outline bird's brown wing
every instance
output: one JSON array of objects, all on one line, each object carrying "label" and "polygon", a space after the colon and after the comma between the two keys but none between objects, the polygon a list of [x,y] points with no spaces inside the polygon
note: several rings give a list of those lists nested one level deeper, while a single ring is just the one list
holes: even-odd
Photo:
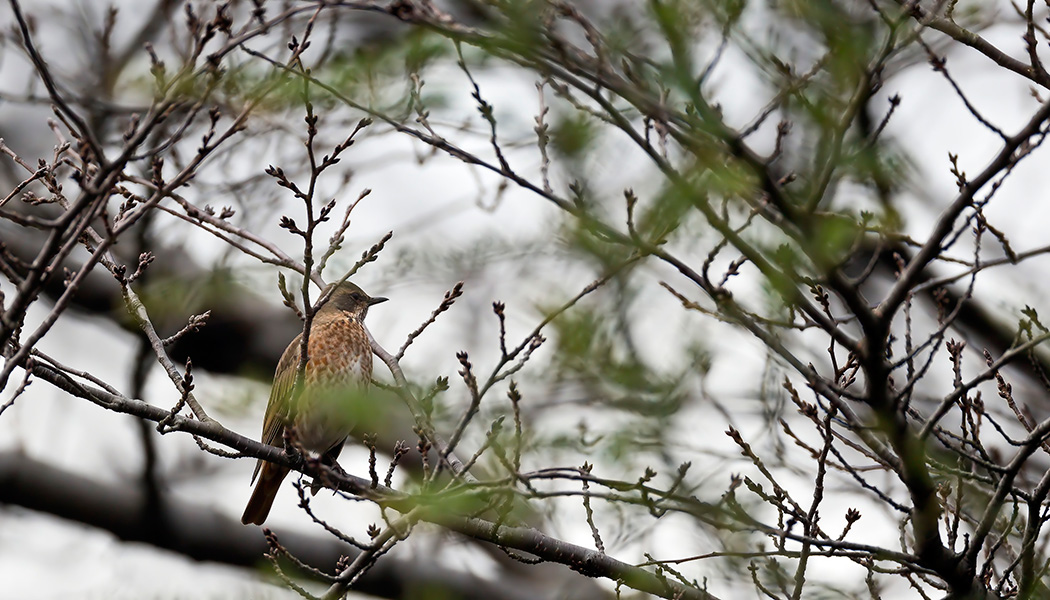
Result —
[{"label": "bird's brown wing", "polygon": [[[276,371],[264,417],[261,442],[270,445],[282,445],[283,430],[290,421],[291,395],[293,391],[300,354],[301,334],[288,345],[280,360]],[[258,474],[264,461],[260,459],[257,464],[252,479],[253,484]]]}]

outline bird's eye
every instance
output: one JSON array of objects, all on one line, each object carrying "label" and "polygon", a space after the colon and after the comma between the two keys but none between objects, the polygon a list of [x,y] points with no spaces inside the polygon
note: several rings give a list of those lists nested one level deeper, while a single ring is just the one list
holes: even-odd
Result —
[{"label": "bird's eye", "polygon": [[362,295],[357,292],[355,292],[351,294],[351,298],[356,301],[360,301],[362,299]]}]

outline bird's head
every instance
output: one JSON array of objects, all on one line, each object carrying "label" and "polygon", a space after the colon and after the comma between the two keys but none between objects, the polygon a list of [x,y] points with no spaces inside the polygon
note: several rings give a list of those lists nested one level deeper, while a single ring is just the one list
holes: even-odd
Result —
[{"label": "bird's head", "polygon": [[353,283],[347,281],[338,285],[332,292],[327,302],[321,307],[320,311],[324,312],[339,311],[347,313],[360,320],[364,319],[370,306],[387,301],[386,297],[371,297]]}]

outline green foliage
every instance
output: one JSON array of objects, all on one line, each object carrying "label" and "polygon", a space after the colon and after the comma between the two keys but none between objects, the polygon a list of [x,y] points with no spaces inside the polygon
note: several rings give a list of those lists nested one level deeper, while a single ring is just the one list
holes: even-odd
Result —
[{"label": "green foliage", "polygon": [[190,282],[178,277],[148,277],[139,295],[148,308],[156,323],[182,323],[188,314],[202,313],[210,308],[224,305],[244,292],[237,275],[230,268],[218,267],[207,272],[207,276]]},{"label": "green foliage", "polygon": [[[831,0],[651,0],[631,6],[528,0],[474,2],[469,22],[420,2],[384,2],[394,33],[344,45],[338,37],[342,4],[291,14],[254,32],[252,47],[181,67],[166,101],[201,108],[168,132],[150,119],[112,124],[73,139],[8,199],[72,173],[84,200],[45,203],[88,212],[55,222],[53,215],[4,218],[20,228],[106,219],[105,236],[139,213],[105,214],[113,191],[86,185],[98,173],[147,197],[159,186],[142,175],[194,164],[187,157],[211,158],[197,140],[220,140],[229,115],[249,105],[252,133],[271,127],[276,141],[310,139],[312,153],[282,164],[311,201],[347,194],[354,171],[390,157],[340,155],[344,186],[317,181],[324,157],[366,113],[384,133],[405,134],[417,160],[466,162],[484,193],[554,207],[523,243],[513,221],[463,240],[457,223],[447,230],[426,229],[449,215],[420,187],[417,214],[392,216],[411,240],[395,261],[388,253],[384,278],[408,288],[417,280],[491,279],[469,289],[473,310],[460,312],[451,294],[433,319],[460,318],[465,327],[446,327],[439,353],[466,339],[457,368],[406,362],[420,381],[440,381],[434,388],[408,384],[399,392],[421,399],[417,435],[452,433],[457,454],[476,455],[485,485],[409,482],[435,522],[482,515],[497,525],[530,515],[514,498],[546,503],[549,493],[612,510],[632,534],[643,528],[632,511],[687,520],[720,548],[700,559],[644,567],[652,574],[687,586],[711,564],[752,572],[740,580],[796,597],[823,597],[820,583],[806,582],[806,551],[866,567],[871,578],[896,571],[931,579],[912,585],[950,588],[964,564],[970,582],[1008,572],[1021,563],[1001,554],[978,571],[976,554],[1042,547],[1010,536],[1023,517],[1002,518],[981,530],[981,510],[1033,497],[1002,476],[1036,480],[999,462],[996,452],[1012,444],[1037,453],[1041,440],[1010,440],[1004,432],[1036,431],[1008,396],[1012,389],[998,366],[974,375],[970,363],[990,365],[998,356],[962,357],[962,346],[945,342],[963,309],[922,316],[926,280],[979,274],[987,263],[958,258],[973,224],[993,233],[1012,260],[1017,258],[982,210],[1046,131],[1046,115],[1029,127],[1036,136],[1004,133],[997,173],[979,194],[959,197],[927,240],[897,235],[906,227],[893,204],[912,177],[911,159],[884,127],[899,102],[880,95],[899,61],[931,58],[939,77],[947,72],[930,34],[959,37],[1000,66],[1026,59],[993,54],[953,20],[954,1],[920,19],[927,5]],[[135,280],[160,336],[179,331],[188,314],[235,306],[241,290],[232,267],[222,266],[190,285],[169,275]],[[696,317],[765,343],[766,370],[762,377],[735,363],[719,374],[731,400],[756,397],[742,415],[763,414],[759,441],[740,432],[729,403],[708,395],[705,379],[725,341],[682,325]],[[822,521],[835,485],[900,510],[900,544],[869,552]],[[309,399],[325,421],[360,434],[389,430],[404,405],[389,389],[315,387]],[[259,242],[264,221],[215,223],[186,206],[181,218],[271,266],[308,272],[294,251]],[[694,439],[725,427],[695,420],[718,410],[736,445],[702,476],[658,481],[654,469],[699,452]],[[523,103],[496,104],[491,74],[539,84],[546,111],[505,126],[494,115],[518,115]],[[937,354],[948,346],[956,380],[938,413],[918,404],[921,396],[946,397],[921,379],[944,363]],[[857,282],[851,265],[873,245],[917,266],[904,278],[875,260]],[[55,132],[78,133],[74,107],[95,125],[105,111],[71,94]],[[1021,426],[1002,427],[980,402],[982,381],[1006,400]],[[970,558],[935,540],[943,519],[975,540]],[[1008,353],[1045,332],[1035,309],[1026,309]],[[154,138],[107,164],[98,157],[148,125]],[[209,197],[203,168],[171,188],[193,187],[178,204]],[[212,49],[231,29],[215,8],[207,36],[190,41]],[[284,35],[305,26],[312,46],[290,62]],[[674,318],[658,314],[659,282],[681,297]],[[305,90],[318,120],[300,131],[284,125],[288,114],[301,126]],[[53,233],[57,260],[86,232]],[[251,165],[257,145],[242,155],[234,142],[228,165]],[[467,77],[427,82],[461,60]],[[537,304],[540,315],[503,309],[523,297]],[[223,168],[213,189],[245,191]],[[496,317],[476,314],[481,294],[494,296]],[[511,381],[537,396],[497,398]],[[617,482],[586,480],[591,471],[616,472]],[[444,598],[445,589],[411,590],[413,597]],[[305,252],[323,253],[324,234],[307,242]],[[997,433],[1006,441],[986,451],[981,437]],[[537,329],[518,351],[512,334]],[[60,261],[38,267],[53,276],[63,268]],[[751,471],[730,480],[725,464]],[[471,184],[440,179],[459,193]],[[1049,37],[1033,22],[1025,35]],[[1010,69],[1023,78],[1043,67]],[[585,504],[587,519],[609,526]],[[391,350],[401,340],[376,335]],[[880,303],[879,286],[896,290]],[[449,105],[473,93],[472,105]],[[31,344],[11,350],[27,359]],[[536,121],[536,137],[519,124]],[[878,485],[898,480],[884,496]],[[889,356],[906,345],[909,357]]]},{"label": "green foliage", "polygon": [[566,112],[558,114],[551,126],[550,133],[552,147],[560,157],[574,161],[582,159],[594,144],[598,132],[592,119],[586,115],[576,112]]},{"label": "green foliage", "polygon": [[[549,3],[545,0],[498,0],[500,19],[496,27],[512,50],[526,54],[537,48],[547,47],[547,40],[543,34],[543,30],[539,25],[543,23],[549,13]],[[499,53],[497,47],[482,46],[484,48]]]},{"label": "green foliage", "polygon": [[830,216],[815,219],[810,240],[811,253],[815,256],[817,264],[820,268],[827,269],[838,266],[848,260],[862,232],[857,223],[847,215],[828,215]]},{"label": "green foliage", "polygon": [[363,390],[355,386],[334,386],[327,389],[312,389],[308,400],[311,404],[311,410],[326,415],[326,422],[343,424],[342,428],[348,431],[353,430],[358,437],[378,432],[394,430],[399,418],[403,417],[403,409],[395,395],[391,391],[375,388]]},{"label": "green foliage", "polygon": [[836,83],[835,88],[848,93],[865,71],[876,47],[876,16],[867,11],[861,12],[851,11],[849,7],[833,0],[785,0],[780,7],[785,14],[792,17],[822,43],[828,61],[823,72],[831,76],[830,80]]},{"label": "green foliage", "polygon": [[[614,268],[629,258],[632,254],[631,250],[621,245],[610,243],[592,223],[583,220],[573,219],[567,219],[561,225],[562,236],[574,261],[579,260],[597,265],[600,271]],[[586,206],[588,196],[581,196],[579,205]]]},{"label": "green foliage", "polygon": [[671,416],[680,409],[684,398],[680,391],[682,376],[658,373],[636,356],[627,345],[625,336],[633,335],[619,326],[607,307],[592,308],[580,306],[560,316],[552,322],[555,353],[554,378],[583,384],[595,402],[605,406],[658,419]]}]

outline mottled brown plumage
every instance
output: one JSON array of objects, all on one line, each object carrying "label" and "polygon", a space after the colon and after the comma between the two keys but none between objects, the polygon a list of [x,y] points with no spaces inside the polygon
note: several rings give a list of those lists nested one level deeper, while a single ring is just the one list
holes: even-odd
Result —
[{"label": "mottled brown plumage", "polygon": [[[286,428],[293,427],[296,441],[304,448],[334,461],[353,427],[353,409],[348,403],[369,386],[372,368],[372,351],[362,323],[370,306],[386,300],[380,297],[371,298],[354,284],[346,282],[336,288],[326,303],[318,310],[313,319],[308,344],[307,360],[300,394],[294,394],[295,380],[300,358],[301,334],[290,343],[279,361],[265,414],[261,442],[281,447]],[[242,517],[242,523],[262,524],[267,516],[281,483],[288,473],[287,468],[260,459],[251,480],[259,479]]]}]

